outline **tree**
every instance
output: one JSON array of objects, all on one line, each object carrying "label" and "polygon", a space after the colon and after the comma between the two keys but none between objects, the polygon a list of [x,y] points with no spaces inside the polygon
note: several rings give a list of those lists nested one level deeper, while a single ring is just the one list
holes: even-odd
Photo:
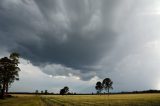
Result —
[{"label": "tree", "polygon": [[63,95],[68,93],[69,91],[69,87],[65,86],[64,88],[60,90],[60,94]]},{"label": "tree", "polygon": [[45,92],[45,95],[48,94],[48,90],[45,90],[44,94]]},{"label": "tree", "polygon": [[44,93],[42,89],[41,94],[43,94]]},{"label": "tree", "polygon": [[100,94],[103,89],[103,86],[101,82],[99,80],[96,84],[95,89],[96,89],[98,94]]},{"label": "tree", "polygon": [[113,83],[110,78],[105,78],[102,83],[103,87],[108,93],[109,95],[109,89],[113,89],[112,85]]},{"label": "tree", "polygon": [[16,79],[18,81],[19,80],[19,76],[18,71],[19,73],[20,69],[18,66],[19,62],[19,54],[15,52],[14,52],[10,54],[9,58],[11,61],[11,66],[9,70],[12,72],[8,74],[8,82],[6,86],[6,93],[8,93],[8,88],[10,84],[11,86],[11,82],[12,84]]},{"label": "tree", "polygon": [[11,82],[12,84],[15,80],[19,80],[19,76],[18,73],[20,70],[19,66],[18,68],[19,60],[19,54],[17,53],[11,53],[9,57],[5,57],[0,59],[0,84],[2,84],[1,97],[3,97],[5,93],[7,94],[8,92],[8,88],[10,84],[11,86]]},{"label": "tree", "polygon": [[35,92],[36,96],[39,92],[37,89]]},{"label": "tree", "polygon": [[65,94],[69,92],[69,87],[65,86],[63,89],[65,90]]},{"label": "tree", "polygon": [[64,95],[65,94],[65,90],[64,89],[60,89],[60,95]]}]

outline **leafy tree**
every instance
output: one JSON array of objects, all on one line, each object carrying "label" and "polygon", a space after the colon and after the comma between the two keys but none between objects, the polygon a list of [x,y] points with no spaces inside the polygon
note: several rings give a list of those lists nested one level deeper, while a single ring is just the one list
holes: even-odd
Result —
[{"label": "leafy tree", "polygon": [[65,90],[64,89],[60,89],[60,95],[64,95],[65,94]]},{"label": "leafy tree", "polygon": [[109,89],[113,89],[112,85],[113,83],[110,78],[105,78],[102,83],[103,84],[103,88],[108,92],[109,95]]},{"label": "leafy tree", "polygon": [[63,95],[68,93],[69,91],[69,87],[65,86],[64,88],[60,90],[60,94]]},{"label": "leafy tree", "polygon": [[64,89],[66,94],[67,93],[69,92],[69,87],[66,86],[62,89]]},{"label": "leafy tree", "polygon": [[10,84],[11,86],[11,82],[12,84],[15,80],[19,80],[19,76],[18,73],[20,70],[19,66],[18,68],[19,60],[19,54],[17,53],[14,53],[10,54],[10,57],[5,57],[0,59],[0,84],[2,84],[2,90],[1,97],[3,97],[5,93],[7,94],[8,92],[8,88]]},{"label": "leafy tree", "polygon": [[101,82],[99,80],[96,84],[95,89],[96,89],[98,94],[100,94],[103,89],[103,86]]}]

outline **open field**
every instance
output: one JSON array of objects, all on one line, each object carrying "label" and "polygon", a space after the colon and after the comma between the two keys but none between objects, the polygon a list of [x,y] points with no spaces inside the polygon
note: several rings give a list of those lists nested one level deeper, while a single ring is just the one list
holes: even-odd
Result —
[{"label": "open field", "polygon": [[63,96],[46,96],[46,101],[47,101],[56,105],[65,106],[160,106],[160,94],[121,94],[119,95],[110,95],[109,97],[106,95],[101,96],[97,95],[83,95]]},{"label": "open field", "polygon": [[114,95],[110,95],[109,97],[106,95],[98,96],[100,95],[63,95],[65,96],[57,95],[48,95],[38,96],[18,95],[13,95],[17,97],[9,98],[4,100],[0,100],[0,106],[160,106],[160,94],[118,94]]},{"label": "open field", "polygon": [[0,100],[0,106],[45,106],[43,102],[41,101],[40,97],[35,96],[31,95],[14,95],[14,97],[5,99],[4,100]]}]

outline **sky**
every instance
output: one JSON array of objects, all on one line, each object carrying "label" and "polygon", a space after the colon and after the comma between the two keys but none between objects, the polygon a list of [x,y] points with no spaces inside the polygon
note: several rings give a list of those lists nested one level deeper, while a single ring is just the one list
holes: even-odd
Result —
[{"label": "sky", "polygon": [[44,90],[46,89],[50,92],[59,92],[59,90],[65,86],[69,86],[71,92],[85,93],[92,92],[96,92],[95,87],[96,82],[108,77],[113,81],[113,88],[112,92],[129,91],[155,89],[160,89],[160,29],[160,0],[0,0],[0,57],[8,56],[12,52],[17,52],[21,55],[19,67],[21,68],[21,72],[19,73],[20,81],[17,81],[11,86],[10,91],[29,92],[33,92],[36,90]]}]

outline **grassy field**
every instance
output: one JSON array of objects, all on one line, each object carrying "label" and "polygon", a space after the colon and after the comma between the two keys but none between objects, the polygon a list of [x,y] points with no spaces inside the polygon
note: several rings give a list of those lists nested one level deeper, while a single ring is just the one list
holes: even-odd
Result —
[{"label": "grassy field", "polygon": [[5,99],[3,100],[0,99],[0,106],[45,106],[43,102],[41,101],[40,97],[31,95],[14,95],[14,97]]},{"label": "grassy field", "polygon": [[110,95],[109,97],[106,95],[101,96],[95,95],[83,95],[63,96],[47,96],[43,97],[45,101],[54,104],[58,106],[160,106],[160,94],[126,94],[122,95],[122,94],[120,95]]},{"label": "grassy field", "polygon": [[121,94],[117,95],[110,95],[109,97],[106,95],[98,96],[100,95],[67,95],[63,96],[59,95],[42,96],[38,96],[16,95],[15,94],[13,98],[9,98],[4,100],[0,100],[0,106],[160,106],[160,94]]}]

